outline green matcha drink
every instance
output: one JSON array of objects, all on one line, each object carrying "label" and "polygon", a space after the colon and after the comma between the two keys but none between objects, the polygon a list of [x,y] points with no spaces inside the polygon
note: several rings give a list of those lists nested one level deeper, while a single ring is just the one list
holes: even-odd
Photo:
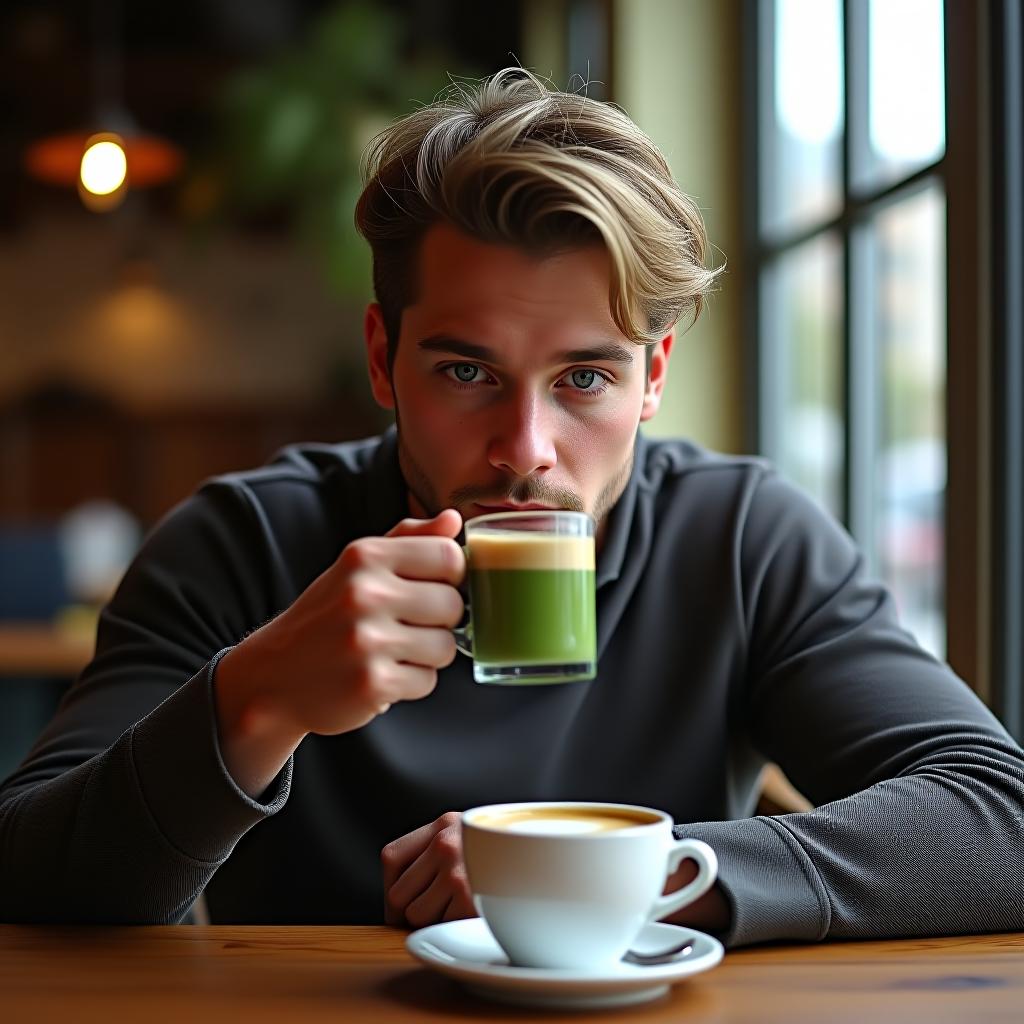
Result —
[{"label": "green matcha drink", "polygon": [[[474,675],[478,682],[513,683],[548,683],[594,678],[596,655],[595,560],[591,520],[576,513],[544,513],[542,518],[533,513],[534,525],[523,529],[510,529],[504,513],[480,518],[495,522],[471,521],[467,528]],[[585,535],[542,532],[535,520],[567,516],[583,521],[574,528],[587,530]],[[531,521],[524,512],[523,523]]]}]

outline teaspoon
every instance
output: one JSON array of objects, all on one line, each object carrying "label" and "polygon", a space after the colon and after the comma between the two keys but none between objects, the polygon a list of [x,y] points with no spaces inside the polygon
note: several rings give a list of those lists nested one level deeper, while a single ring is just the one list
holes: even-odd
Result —
[{"label": "teaspoon", "polygon": [[631,950],[627,951],[622,958],[622,962],[647,966],[663,964],[684,958],[693,952],[693,941],[687,940],[679,945],[657,953],[641,953]]}]

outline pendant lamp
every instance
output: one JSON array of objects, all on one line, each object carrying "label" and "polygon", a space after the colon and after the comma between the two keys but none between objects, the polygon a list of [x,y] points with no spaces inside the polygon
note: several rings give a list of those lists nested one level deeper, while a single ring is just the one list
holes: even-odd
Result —
[{"label": "pendant lamp", "polygon": [[121,0],[94,0],[94,113],[92,126],[40,139],[30,145],[24,155],[24,167],[33,178],[48,184],[77,189],[84,204],[90,209],[100,212],[111,211],[122,203],[129,189],[142,189],[165,183],[177,175],[184,161],[180,149],[169,141],[142,130],[124,107],[122,100],[122,64],[118,35],[121,13]]}]

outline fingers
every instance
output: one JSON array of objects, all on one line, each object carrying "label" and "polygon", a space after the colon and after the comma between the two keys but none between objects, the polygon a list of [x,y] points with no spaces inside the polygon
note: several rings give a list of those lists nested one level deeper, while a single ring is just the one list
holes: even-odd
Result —
[{"label": "fingers", "polygon": [[382,616],[414,626],[454,627],[461,619],[465,610],[464,598],[451,584],[402,579],[390,574],[361,573],[349,579],[338,597],[343,609],[357,616]]},{"label": "fingers", "polygon": [[399,922],[414,928],[419,928],[442,921],[455,920],[477,916],[464,867],[460,866],[448,871],[442,871],[432,876],[426,888],[408,903],[403,903],[404,897],[390,897],[387,916],[389,922]]},{"label": "fingers", "polygon": [[408,927],[419,928],[440,921],[451,900],[451,892],[447,878],[441,875],[434,875],[426,889],[405,905],[403,915]]},{"label": "fingers", "polygon": [[467,877],[464,886],[458,886],[442,916],[441,921],[451,921],[479,916],[473,900]]},{"label": "fingers", "polygon": [[466,561],[463,551],[452,538],[438,536],[361,537],[347,545],[339,557],[338,564],[347,574],[354,575],[363,570],[387,570],[404,579],[443,582],[456,586],[462,582],[466,571]]},{"label": "fingers", "polygon": [[419,581],[401,580],[396,588],[391,608],[395,618],[409,625],[418,626],[438,626],[455,627],[461,620],[465,611],[465,599],[451,584]]},{"label": "fingers", "polygon": [[449,876],[436,875],[426,889],[403,909],[389,903],[386,909],[385,922],[391,926],[419,928],[443,921],[453,921],[477,916],[464,871]]},{"label": "fingers", "polygon": [[416,927],[442,920],[445,914],[452,913],[462,916],[472,916],[473,910],[462,856],[460,815],[450,812],[433,823],[390,844],[382,852],[386,906],[386,920],[390,923],[404,923]]},{"label": "fingers", "polygon": [[[449,872],[443,872],[435,876],[428,888],[406,906],[404,913],[405,920],[410,927],[419,928],[442,921],[475,916],[464,867],[460,865]],[[466,912],[467,905],[471,908]]]},{"label": "fingers", "polygon": [[[360,666],[352,669],[352,682],[392,699],[407,696],[397,690],[404,690],[407,684],[418,693],[422,683],[429,682],[414,673],[406,679],[404,669],[417,667],[433,670],[445,667],[453,661],[456,653],[454,638],[448,629],[408,626],[384,619],[366,619],[353,625],[336,641],[348,660]],[[435,680],[430,680],[430,688],[418,695],[431,692]]]},{"label": "fingers", "polygon": [[435,669],[415,665],[390,662],[375,670],[368,671],[365,687],[366,693],[365,703],[374,709],[377,714],[383,714],[394,704],[402,701],[417,700],[432,694],[437,682],[437,673]]},{"label": "fingers", "polygon": [[[422,698],[434,690],[437,681],[436,670],[451,664],[457,653],[451,631],[464,615],[464,602],[456,588],[466,576],[466,558],[454,538],[461,528],[461,518],[455,510],[447,510],[430,520],[402,520],[387,536],[360,537],[346,546],[330,570],[320,576],[308,590],[313,594],[306,619],[299,618],[300,627],[312,622],[308,631],[318,634],[327,657],[343,665],[347,682],[344,693],[353,710],[349,727],[360,727],[386,711],[397,701]],[[329,731],[323,713],[308,731]]]},{"label": "fingers", "polygon": [[425,536],[429,535],[455,538],[462,529],[462,519],[459,513],[454,509],[445,509],[432,519],[424,520],[411,518],[403,519],[385,535],[390,537],[407,536]]},{"label": "fingers", "polygon": [[448,812],[435,820],[395,840],[384,847],[381,854],[382,860],[383,880],[385,889],[390,889],[398,878],[424,851],[437,833],[460,822],[461,818],[458,812]]},{"label": "fingers", "polygon": [[[437,858],[429,844],[422,852],[398,877],[386,892],[387,904],[404,916],[410,904],[421,897],[433,883],[438,873]],[[446,897],[441,909],[448,903]]]},{"label": "fingers", "polygon": [[387,629],[386,651],[388,657],[402,666],[417,666],[432,669],[440,669],[450,664],[456,656],[455,640],[451,632],[446,629],[407,626],[400,624],[394,624]]}]

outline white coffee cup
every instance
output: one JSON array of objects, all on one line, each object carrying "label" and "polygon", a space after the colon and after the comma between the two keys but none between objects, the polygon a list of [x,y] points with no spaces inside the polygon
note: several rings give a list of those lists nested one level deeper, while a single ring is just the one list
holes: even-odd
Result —
[{"label": "white coffee cup", "polygon": [[[711,847],[696,839],[674,840],[670,815],[651,808],[624,804],[559,801],[488,805],[467,810],[462,817],[463,851],[475,907],[515,966],[570,969],[603,969],[620,960],[645,924],[675,912],[697,899],[713,885],[717,874],[717,858]],[[698,865],[698,875],[681,890],[662,897],[665,882],[684,858],[692,858]]]}]

